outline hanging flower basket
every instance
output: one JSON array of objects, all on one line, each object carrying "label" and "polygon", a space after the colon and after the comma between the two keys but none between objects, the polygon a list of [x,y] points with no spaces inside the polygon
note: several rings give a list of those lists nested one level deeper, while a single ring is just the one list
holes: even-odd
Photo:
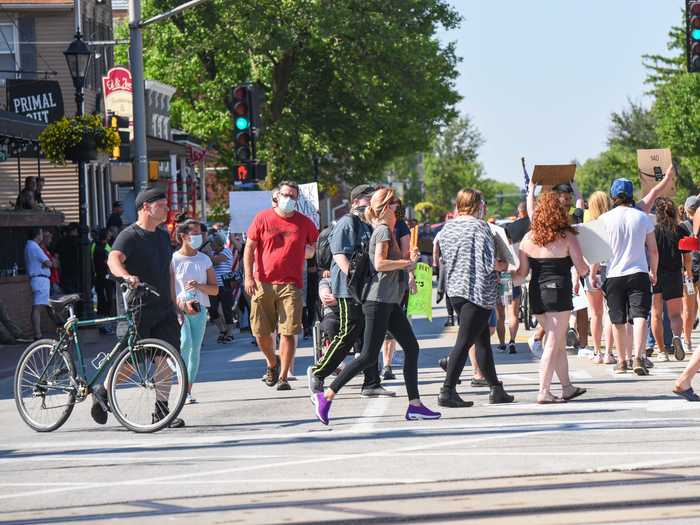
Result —
[{"label": "hanging flower basket", "polygon": [[41,149],[45,157],[55,164],[63,165],[68,160],[75,162],[96,160],[98,151],[110,154],[120,143],[120,139],[116,130],[104,126],[98,115],[86,115],[72,118],[63,118],[48,125],[42,132],[39,137]]}]

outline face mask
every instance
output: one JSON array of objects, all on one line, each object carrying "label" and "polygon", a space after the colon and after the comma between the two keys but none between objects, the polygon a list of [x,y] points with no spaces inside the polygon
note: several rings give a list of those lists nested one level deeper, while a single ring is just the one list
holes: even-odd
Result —
[{"label": "face mask", "polygon": [[358,205],[353,210],[357,215],[364,216],[367,206],[365,205]]},{"label": "face mask", "polygon": [[190,235],[190,240],[189,244],[193,249],[197,249],[201,247],[203,240],[203,238],[201,234],[196,234],[198,235]]},{"label": "face mask", "polygon": [[295,210],[296,205],[296,201],[289,197],[280,195],[278,198],[278,206],[283,213],[290,213]]}]

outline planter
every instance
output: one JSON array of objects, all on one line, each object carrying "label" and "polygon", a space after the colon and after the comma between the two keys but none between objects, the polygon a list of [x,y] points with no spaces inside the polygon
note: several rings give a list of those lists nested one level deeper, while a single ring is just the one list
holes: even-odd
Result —
[{"label": "planter", "polygon": [[66,150],[65,158],[76,163],[81,161],[85,162],[90,161],[97,160],[97,147],[96,138],[93,133],[84,133],[81,142],[75,146]]}]

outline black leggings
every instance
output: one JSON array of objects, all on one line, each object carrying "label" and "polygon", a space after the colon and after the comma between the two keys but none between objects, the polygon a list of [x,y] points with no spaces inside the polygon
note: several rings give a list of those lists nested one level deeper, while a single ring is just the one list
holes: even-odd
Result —
[{"label": "black leggings", "polygon": [[447,311],[447,313],[449,317],[454,317],[454,309],[452,301],[449,296],[445,295],[445,299]]},{"label": "black leggings", "polygon": [[452,297],[452,303],[459,317],[459,329],[455,345],[449,355],[447,372],[443,387],[455,387],[465,365],[469,350],[475,343],[477,361],[480,369],[490,386],[499,384],[490,343],[489,319],[491,314],[491,310],[480,307],[460,297]]},{"label": "black leggings", "polygon": [[410,324],[400,305],[395,303],[383,303],[371,301],[367,301],[363,306],[365,321],[364,337],[362,350],[360,356],[345,367],[329,387],[336,393],[348,382],[357,375],[372,365],[376,367],[379,354],[381,350],[388,329],[404,350],[404,379],[409,400],[419,399],[418,384],[418,362],[419,346]]}]

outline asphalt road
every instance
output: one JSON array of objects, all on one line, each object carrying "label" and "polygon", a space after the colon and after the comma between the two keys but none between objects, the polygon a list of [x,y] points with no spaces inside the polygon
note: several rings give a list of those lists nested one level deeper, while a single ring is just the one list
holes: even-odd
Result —
[{"label": "asphalt road", "polygon": [[[299,377],[289,392],[278,392],[259,381],[265,364],[247,334],[239,337],[233,345],[217,346],[209,333],[194,394],[200,403],[184,407],[187,428],[148,435],[130,434],[111,417],[106,427],[96,426],[89,417],[89,403],[79,405],[66,425],[52,434],[37,434],[23,424],[8,393],[8,381],[0,382],[0,523],[168,523],[428,523],[449,522],[520,523],[536,519],[538,523],[700,523],[700,451],[694,446],[699,436],[700,407],[676,398],[669,392],[683,363],[657,364],[650,377],[614,376],[611,367],[573,356],[569,358],[575,384],[589,389],[584,397],[564,405],[536,405],[538,363],[520,342],[517,355],[496,354],[499,376],[518,402],[510,405],[488,405],[488,389],[471,388],[464,380],[460,391],[476,405],[468,409],[444,409],[440,421],[408,422],[404,418],[407,401],[400,373],[385,386],[398,392],[397,398],[362,399],[359,379],[349,384],[333,403],[330,427],[323,427],[314,417],[303,375],[312,358],[310,345],[300,348],[294,369]],[[435,321],[417,320],[415,324],[421,347],[419,384],[424,403],[437,410],[437,393],[444,375],[436,364],[454,341],[455,331],[443,330],[444,310],[437,308]]]}]

